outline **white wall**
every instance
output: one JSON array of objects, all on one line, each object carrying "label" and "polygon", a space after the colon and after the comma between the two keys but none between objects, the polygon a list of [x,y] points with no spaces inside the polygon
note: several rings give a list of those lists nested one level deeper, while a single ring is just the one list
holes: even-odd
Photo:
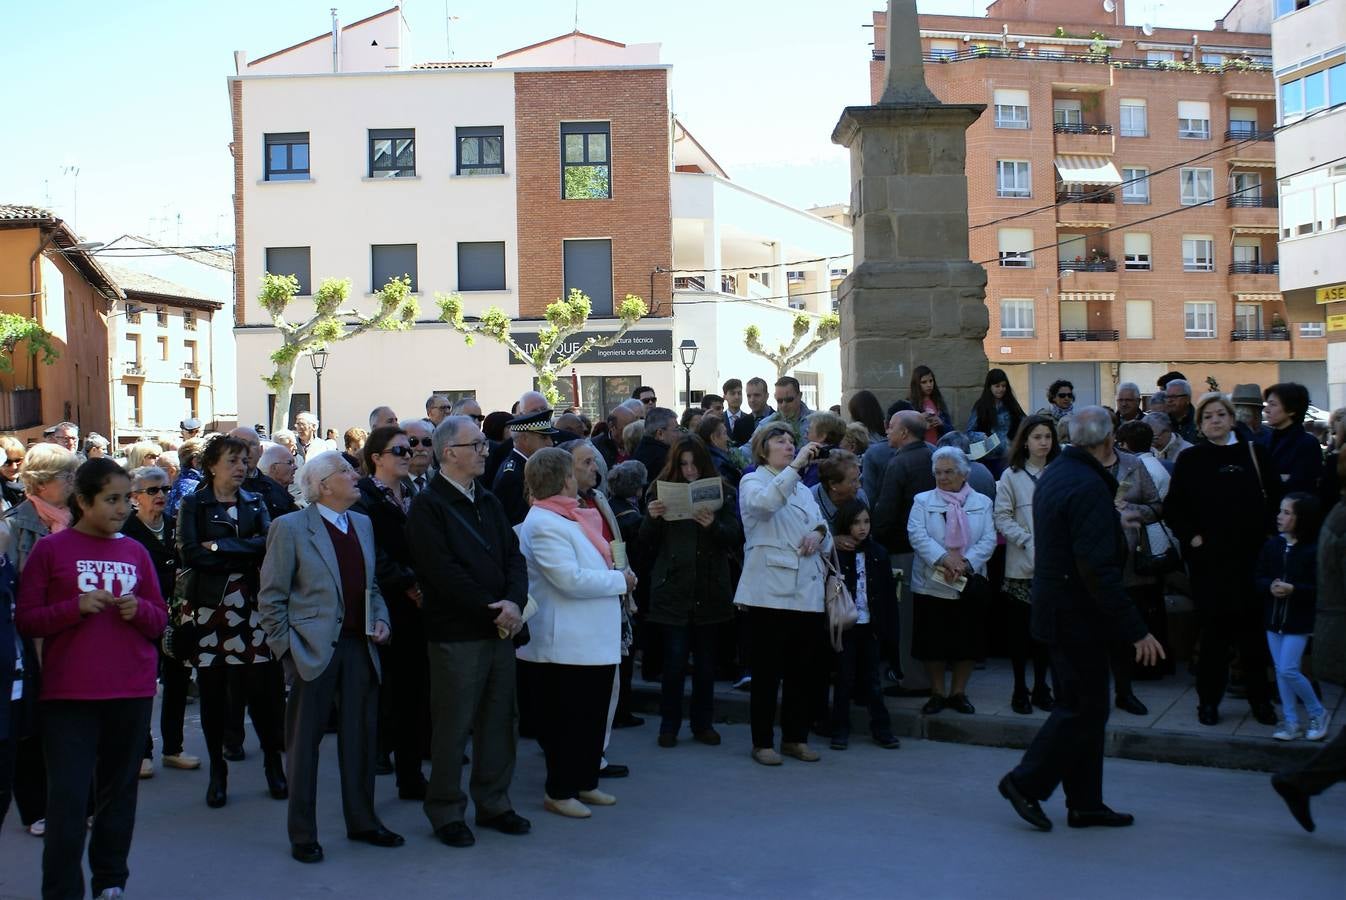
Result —
[{"label": "white wall", "polygon": [[[158,326],[155,305],[134,299],[136,305],[145,307],[138,324],[130,322],[121,307],[109,322],[113,354],[109,368],[112,375],[113,429],[117,436],[144,434],[154,435],[164,431],[177,431],[180,423],[187,415],[184,387],[197,387],[197,416],[206,424],[216,421],[232,422],[237,416],[236,409],[224,410],[213,388],[212,361],[214,357],[216,378],[223,368],[230,378],[229,393],[234,394],[232,358],[226,361],[212,355],[212,335],[223,331],[228,337],[228,355],[232,357],[233,343],[227,312],[215,313],[192,309],[196,322],[195,330],[186,330],[181,307],[167,306],[167,326]],[[128,334],[139,335],[141,366],[145,373],[143,378],[125,379],[125,365],[131,361],[127,339]],[[140,384],[141,424],[134,426],[125,387],[127,383]],[[183,368],[191,361],[185,345],[188,340],[197,344],[196,367],[202,378],[196,382],[183,382]],[[167,336],[168,359],[164,361],[158,339]]]},{"label": "white wall", "polygon": [[658,64],[661,44],[657,43],[633,44],[618,46],[581,36],[571,35],[518,53],[510,52],[497,59],[500,65],[522,68],[545,67],[640,65]]},{"label": "white wall", "polygon": [[[342,26],[338,64],[341,72],[371,72],[400,67],[407,36],[400,13],[392,12],[360,24]],[[257,54],[257,60],[247,65],[243,74],[268,74],[331,73],[333,69],[330,15],[315,15],[312,20],[314,36],[326,31],[321,37],[270,58],[264,57],[282,48],[271,48]],[[321,8],[313,6],[317,13]]]}]

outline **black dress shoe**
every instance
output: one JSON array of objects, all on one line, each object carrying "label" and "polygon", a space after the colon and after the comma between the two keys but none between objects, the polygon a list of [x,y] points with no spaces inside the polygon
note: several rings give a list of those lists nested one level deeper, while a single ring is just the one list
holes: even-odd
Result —
[{"label": "black dress shoe", "polygon": [[721,736],[713,727],[698,731],[693,731],[693,737],[696,741],[709,746],[719,746],[722,742]]},{"label": "black dress shoe", "polygon": [[613,723],[612,728],[617,729],[635,727],[643,725],[645,720],[642,718],[629,714],[615,717]]},{"label": "black dress shoe", "polygon": [[291,849],[292,858],[299,862],[308,864],[321,862],[324,858],[324,852],[319,842],[292,844]]},{"label": "black dress shoe", "polygon": [[1027,715],[1032,714],[1033,708],[1028,692],[1016,692],[1012,695],[1011,708],[1016,714]]},{"label": "black dress shoe", "polygon": [[894,735],[890,733],[880,733],[880,734],[871,735],[875,743],[880,747],[886,749],[896,749],[900,747],[900,740]]},{"label": "black dress shoe", "polygon": [[1072,828],[1103,827],[1128,827],[1134,823],[1134,815],[1116,812],[1105,806],[1093,810],[1083,810],[1069,809],[1068,814],[1068,826]]},{"label": "black dress shoe", "polygon": [[598,774],[599,778],[624,778],[629,776],[630,771],[628,766],[620,764],[611,764],[611,763],[599,769]]},{"label": "black dress shoe", "polygon": [[1143,716],[1148,715],[1148,709],[1143,702],[1138,699],[1133,693],[1129,693],[1122,695],[1117,695],[1115,702],[1116,707],[1131,714],[1138,716]]},{"label": "black dress shoe", "polygon": [[1054,708],[1055,703],[1051,690],[1045,686],[1043,687],[1034,689],[1031,695],[1031,703],[1037,708],[1045,712],[1051,712]]},{"label": "black dress shoe", "polygon": [[270,796],[279,800],[288,799],[288,783],[280,759],[280,753],[268,753],[264,767],[264,772]]},{"label": "black dress shoe", "polygon": [[932,715],[937,714],[943,710],[946,704],[946,698],[939,694],[932,693],[930,697],[921,709],[922,715]]},{"label": "black dress shoe", "polygon": [[246,753],[243,747],[241,745],[234,747],[226,746],[223,750],[223,756],[225,760],[232,762],[238,762],[246,759]]},{"label": "black dress shoe", "polygon": [[441,842],[449,846],[463,848],[473,846],[475,842],[475,837],[463,821],[448,823],[434,831]]},{"label": "black dress shoe", "polygon": [[1000,794],[1009,801],[1017,814],[1027,822],[1042,831],[1051,831],[1052,823],[1042,810],[1038,801],[1029,798],[1021,792],[1009,773],[1000,780],[998,787]]},{"label": "black dress shoe", "polygon": [[206,800],[208,807],[216,809],[221,808],[227,804],[227,771],[211,770],[206,796]]},{"label": "black dress shoe", "polygon": [[975,708],[970,702],[965,694],[960,693],[952,695],[947,699],[947,706],[960,714],[971,715],[975,713]]},{"label": "black dress shoe", "polygon": [[1293,816],[1303,829],[1312,833],[1316,827],[1310,811],[1310,799],[1308,795],[1282,775],[1274,775],[1271,779],[1272,787],[1282,798]]},{"label": "black dress shoe", "polygon": [[1263,702],[1252,705],[1251,710],[1253,716],[1256,721],[1264,725],[1275,726],[1278,722],[1278,718],[1274,708],[1270,702],[1264,701]]},{"label": "black dress shoe", "polygon": [[666,733],[659,733],[657,740],[658,746],[662,748],[675,748],[678,742],[676,734]]},{"label": "black dress shoe", "polygon": [[1220,718],[1217,705],[1203,704],[1198,706],[1198,719],[1199,723],[1205,726],[1213,726],[1219,724]]},{"label": "black dress shoe", "polygon": [[423,777],[419,781],[415,781],[404,784],[399,784],[398,789],[398,793],[399,799],[413,801],[424,800],[427,794],[428,784]]},{"label": "black dress shoe", "polygon": [[391,831],[382,825],[372,830],[347,834],[348,839],[369,844],[378,847],[399,847],[405,843],[405,839],[400,835]]},{"label": "black dress shoe", "polygon": [[476,823],[479,827],[490,828],[505,834],[518,836],[528,834],[532,828],[529,820],[519,815],[512,809],[498,815],[488,818],[477,817]]}]

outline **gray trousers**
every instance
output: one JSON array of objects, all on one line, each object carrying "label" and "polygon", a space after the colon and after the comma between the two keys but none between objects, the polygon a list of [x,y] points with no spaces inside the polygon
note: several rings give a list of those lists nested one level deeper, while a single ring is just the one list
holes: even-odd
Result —
[{"label": "gray trousers", "polygon": [[462,788],[462,760],[470,732],[472,739],[472,770],[469,787],[478,819],[491,818],[513,809],[508,793],[514,772],[516,753],[516,674],[514,650],[511,641],[499,639],[452,642],[431,642],[428,646],[430,676],[432,731],[432,771],[423,808],[434,830],[465,819],[467,797]]},{"label": "gray trousers", "polygon": [[286,711],[287,775],[289,783],[288,828],[291,844],[317,842],[316,807],[319,749],[334,701],[338,712],[337,746],[344,817],[348,834],[375,830],[381,825],[374,808],[378,697],[378,681],[364,636],[342,636],[324,673],[311,682],[296,676],[288,653],[284,662],[293,678]]}]

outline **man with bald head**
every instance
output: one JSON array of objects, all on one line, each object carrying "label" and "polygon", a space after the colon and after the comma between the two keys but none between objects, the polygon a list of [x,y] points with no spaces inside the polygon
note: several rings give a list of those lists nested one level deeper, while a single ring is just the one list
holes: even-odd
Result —
[{"label": "man with bald head", "polygon": [[[501,465],[511,456],[513,449],[513,439],[509,437],[493,448],[487,460],[483,484],[492,485]],[[521,416],[540,411],[550,409],[550,404],[545,396],[539,392],[530,390],[522,394],[516,406],[516,416]]]},{"label": "man with bald head", "polygon": [[644,417],[645,407],[641,400],[629,399],[614,408],[606,417],[607,432],[594,438],[592,442],[599,451],[610,469],[616,465],[622,448],[622,433],[628,425]]},{"label": "man with bald head", "polygon": [[432,427],[437,427],[451,412],[452,404],[447,397],[441,394],[432,394],[425,402],[426,417],[432,423]]},{"label": "man with bald head", "polygon": [[477,400],[473,397],[463,397],[456,401],[452,407],[451,415],[462,415],[473,419],[479,428],[484,420],[482,409]]},{"label": "man with bald head", "polygon": [[[894,557],[912,554],[912,549],[907,536],[907,523],[916,495],[935,488],[931,459],[933,451],[924,440],[926,426],[923,416],[914,410],[902,410],[892,415],[887,428],[888,444],[895,451],[885,470],[880,492],[873,513],[874,533]],[[902,567],[902,563],[894,559],[894,566]]]},{"label": "man with bald head", "polygon": [[572,412],[567,412],[558,417],[555,421],[554,425],[557,430],[566,432],[568,436],[566,439],[572,438],[585,438],[588,436],[584,433],[583,422],[579,416]]},{"label": "man with bald head", "polygon": [[369,428],[371,432],[377,428],[391,426],[395,427],[399,425],[398,417],[394,411],[388,406],[380,406],[373,409],[369,415]]}]

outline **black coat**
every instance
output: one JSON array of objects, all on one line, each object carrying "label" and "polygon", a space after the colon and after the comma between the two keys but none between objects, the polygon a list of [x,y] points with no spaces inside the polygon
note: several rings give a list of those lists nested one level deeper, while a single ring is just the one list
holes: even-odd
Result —
[{"label": "black coat", "polygon": [[[40,689],[38,656],[32,639],[17,635],[13,617],[13,604],[17,588],[15,568],[5,555],[0,554],[0,691],[4,692],[0,700],[0,741],[13,740],[34,735]],[[16,664],[16,647],[21,647],[24,662],[22,700],[17,704],[8,699],[12,694]]]},{"label": "black coat", "polygon": [[[737,446],[743,446],[750,445],[757,424],[759,420],[751,411],[743,410],[729,434],[731,441]],[[768,407],[764,412],[763,417],[771,414],[772,410]]]},{"label": "black coat", "polygon": [[931,461],[933,450],[928,443],[919,440],[897,449],[885,467],[881,490],[877,498],[870,497],[873,508],[873,535],[893,554],[912,553],[912,548],[907,533],[907,526],[916,495],[936,488]]},{"label": "black coat", "polygon": [[728,485],[736,490],[743,476],[743,472],[726,453],[713,445],[708,445],[707,449],[718,472]]},{"label": "black coat", "polygon": [[258,472],[244,481],[243,488],[261,496],[272,521],[283,515],[297,511],[299,508],[288,488],[261,472]]},{"label": "black coat", "polygon": [[440,642],[499,639],[494,620],[499,613],[487,606],[501,600],[512,600],[521,610],[526,606],[528,593],[527,565],[502,504],[492,493],[477,487],[474,502],[441,476],[412,500],[407,527],[412,563],[424,599],[422,609],[427,640]]},{"label": "black coat", "polygon": [[1119,484],[1093,456],[1078,447],[1066,447],[1055,461],[1044,469],[1034,491],[1033,512],[1035,554],[1031,619],[1033,637],[1052,644],[1062,637],[1087,634],[1103,642],[1122,641],[1132,644],[1147,635],[1147,626],[1123,585],[1123,569],[1127,554],[1127,544],[1114,501]]},{"label": "black coat", "polygon": [[609,499],[609,504],[621,532],[621,538],[627,545],[629,555],[636,543],[643,517],[643,510],[635,499],[628,500],[614,497]]},{"label": "black coat", "polygon": [[[271,520],[261,496],[243,489],[238,490],[237,521],[229,517],[226,506],[217,499],[210,481],[203,480],[199,489],[183,497],[177,517],[177,551],[183,567],[194,569],[196,584],[194,597],[187,598],[194,608],[218,606],[232,572],[245,575],[254,593],[259,588],[260,570]],[[212,540],[218,546],[214,552],[203,546]]]},{"label": "black coat", "polygon": [[509,456],[503,461],[491,485],[491,491],[503,506],[510,525],[514,526],[519,524],[526,518],[529,508],[525,492],[524,470],[526,461],[521,455],[511,450]]},{"label": "black coat", "polygon": [[176,526],[174,518],[165,514],[163,518],[163,540],[159,539],[133,512],[123,527],[122,532],[126,537],[134,539],[145,547],[151,558],[158,580],[160,592],[166,603],[172,606],[177,574],[181,566],[176,545]]},{"label": "black coat", "polygon": [[670,450],[670,446],[648,435],[644,435],[630,458],[640,461],[645,467],[647,471],[647,483],[653,483],[661,472],[667,460]]},{"label": "black coat", "polygon": [[[1313,633],[1317,595],[1317,544],[1311,540],[1289,545],[1281,535],[1276,535],[1264,544],[1257,563],[1255,581],[1258,592],[1264,601],[1266,630],[1282,634],[1303,635]],[[1278,579],[1294,586],[1291,596],[1276,599],[1270,592],[1272,582]]]},{"label": "black coat", "polygon": [[617,442],[620,438],[614,439],[612,435],[606,432],[592,438],[591,442],[600,453],[609,469],[616,466],[620,449]]},{"label": "black coat", "polygon": [[854,597],[858,588],[858,574],[856,568],[856,557],[863,552],[865,562],[867,591],[866,598],[870,615],[870,627],[885,650],[899,645],[899,617],[896,582],[893,577],[891,559],[886,549],[871,536],[854,551],[837,551],[838,560],[846,585]]},{"label": "black coat", "polygon": [[1317,439],[1298,424],[1292,424],[1280,430],[1266,429],[1269,433],[1263,443],[1270,455],[1272,468],[1277,475],[1278,499],[1292,492],[1305,492],[1314,493],[1317,489],[1323,463],[1323,450]]},{"label": "black coat", "polygon": [[513,448],[512,438],[508,437],[499,443],[492,443],[489,449],[485,471],[482,477],[479,481],[488,485],[493,484],[499,469],[506,459],[511,456]]},{"label": "black coat", "polygon": [[360,479],[359,486],[361,496],[353,508],[369,517],[373,528],[376,550],[375,578],[392,617],[390,624],[395,635],[410,629],[422,631],[419,612],[406,592],[417,582],[406,527],[408,516],[397,503],[387,497],[371,476]]},{"label": "black coat", "polygon": [[734,589],[730,561],[731,557],[742,553],[743,531],[735,512],[737,505],[733,490],[726,485],[724,502],[711,525],[705,528],[690,520],[670,522],[647,515],[640,526],[640,543],[653,555],[648,622],[665,625],[714,624],[733,620]]}]

